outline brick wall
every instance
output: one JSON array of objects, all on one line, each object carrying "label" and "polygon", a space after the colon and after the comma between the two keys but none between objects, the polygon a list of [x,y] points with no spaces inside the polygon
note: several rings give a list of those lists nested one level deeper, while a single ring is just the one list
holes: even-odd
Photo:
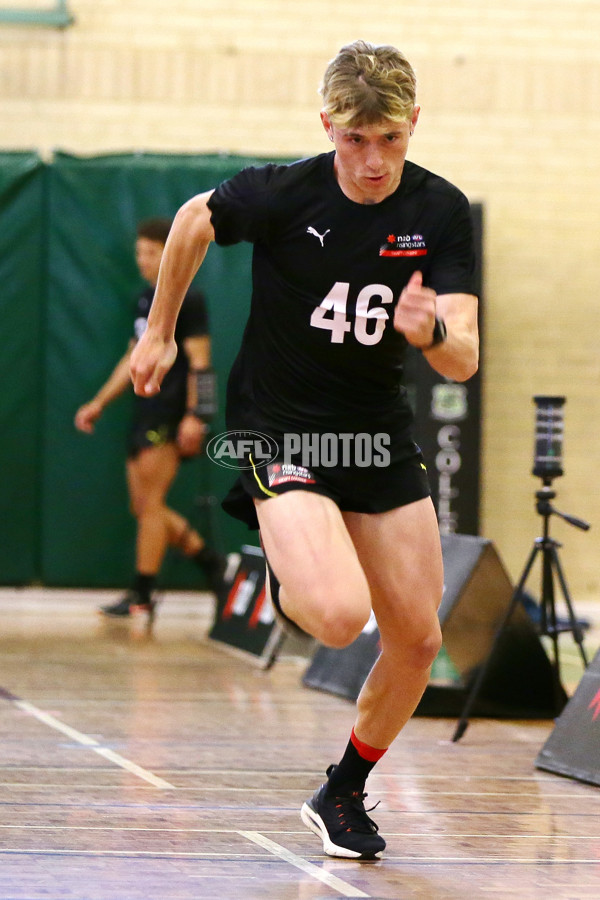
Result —
[{"label": "brick wall", "polygon": [[422,114],[409,157],[457,182],[471,199],[484,202],[486,213],[486,284],[483,533],[494,540],[513,577],[518,575],[540,525],[533,502],[539,482],[530,475],[533,445],[533,393],[566,394],[565,477],[556,481],[558,507],[590,520],[595,527],[585,535],[556,520],[552,532],[564,542],[563,561],[575,602],[600,592],[598,492],[600,399],[599,304],[596,296],[600,278],[600,2],[588,0],[433,0],[416,3],[398,2],[376,7],[358,0],[137,0],[70,0],[76,24],[63,32],[0,25],[0,146],[4,149],[36,148],[48,154],[54,147],[80,153],[130,149],[204,152],[219,150],[275,156],[302,155],[328,149],[318,118],[318,84],[324,65],[342,44],[357,37],[401,46],[417,69]]}]

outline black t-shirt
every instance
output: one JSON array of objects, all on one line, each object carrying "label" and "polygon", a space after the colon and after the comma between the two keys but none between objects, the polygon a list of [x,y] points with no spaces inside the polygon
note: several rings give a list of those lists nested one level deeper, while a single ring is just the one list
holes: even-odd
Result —
[{"label": "black t-shirt", "polygon": [[216,241],[223,246],[246,240],[254,244],[252,273],[253,285],[251,308],[242,343],[228,384],[228,429],[265,429],[275,435],[293,432],[385,431],[404,441],[412,416],[400,381],[406,341],[393,327],[393,310],[413,271],[422,270],[425,284],[440,293],[475,293],[472,224],[467,198],[449,182],[407,161],[398,190],[377,205],[362,205],[345,197],[333,172],[333,152],[290,164],[247,168],[218,187],[209,200]]},{"label": "black t-shirt", "polygon": [[[208,335],[208,318],[205,298],[201,292],[190,290],[184,299],[175,329],[175,339],[178,350],[176,359],[172,367],[165,376],[159,393],[152,397],[142,397],[135,395],[135,412],[138,416],[148,412],[161,415],[168,419],[179,419],[185,410],[187,399],[187,376],[189,369],[189,363],[184,347],[185,338]],[[134,339],[139,340],[147,326],[147,320],[154,294],[154,288],[148,286],[138,298],[135,311],[134,330]]]}]

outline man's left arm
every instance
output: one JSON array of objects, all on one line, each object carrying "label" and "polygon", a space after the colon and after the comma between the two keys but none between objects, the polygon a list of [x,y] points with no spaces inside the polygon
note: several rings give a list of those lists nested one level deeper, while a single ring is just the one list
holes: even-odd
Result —
[{"label": "man's left arm", "polygon": [[428,362],[439,374],[456,381],[465,381],[475,373],[478,367],[479,345],[477,317],[478,300],[476,296],[464,293],[452,293],[437,295],[434,290],[423,285],[422,272],[415,271],[401,294],[394,313],[394,328],[403,334],[411,345],[422,351]]},{"label": "man's left arm", "polygon": [[467,380],[477,372],[479,358],[478,312],[478,298],[472,294],[455,293],[435,296],[435,315],[439,323],[435,333],[437,338],[441,329],[445,334],[445,338],[429,347],[422,348],[423,354],[433,369],[443,376],[459,382]]}]

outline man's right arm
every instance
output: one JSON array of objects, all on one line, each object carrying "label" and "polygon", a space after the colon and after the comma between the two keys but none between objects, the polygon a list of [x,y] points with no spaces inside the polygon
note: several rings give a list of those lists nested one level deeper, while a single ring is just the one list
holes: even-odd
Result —
[{"label": "man's right arm", "polygon": [[194,197],[181,207],[174,220],[162,257],[158,281],[148,320],[148,327],[132,353],[130,370],[135,392],[143,396],[150,396],[159,392],[163,378],[174,362],[177,350],[174,338],[175,327],[180,309],[191,282],[203,261],[210,243],[214,238],[214,232],[211,222],[211,213],[207,203],[213,192],[209,191]]},{"label": "man's right arm", "polygon": [[77,411],[75,417],[75,426],[81,431],[92,434],[96,422],[102,414],[104,408],[124,392],[130,385],[129,371],[131,355],[134,343],[132,339],[124,356],[120,359],[107,380],[102,386],[92,400],[80,407]]}]

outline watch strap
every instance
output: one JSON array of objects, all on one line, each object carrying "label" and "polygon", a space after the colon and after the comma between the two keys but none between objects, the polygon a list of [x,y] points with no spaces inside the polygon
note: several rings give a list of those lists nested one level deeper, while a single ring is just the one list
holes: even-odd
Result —
[{"label": "watch strap", "polygon": [[447,329],[444,320],[440,317],[436,315],[431,343],[427,346],[422,348],[423,350],[427,350],[444,342],[447,337]]}]

